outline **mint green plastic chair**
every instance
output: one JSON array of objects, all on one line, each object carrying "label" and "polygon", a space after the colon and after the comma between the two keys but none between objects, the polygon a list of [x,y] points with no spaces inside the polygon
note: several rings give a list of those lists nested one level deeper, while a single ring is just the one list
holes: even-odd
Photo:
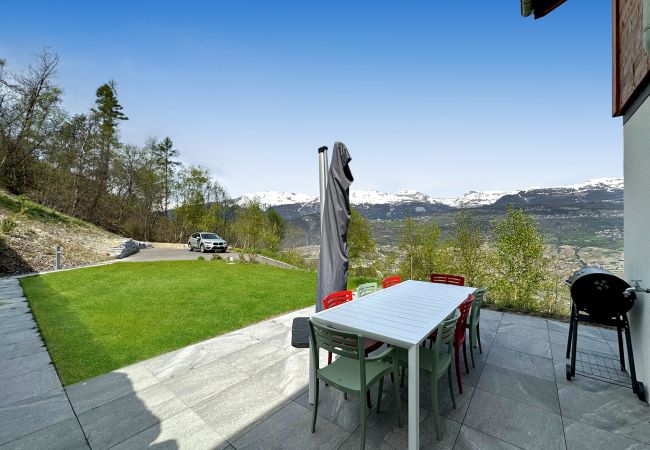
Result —
[{"label": "mint green plastic chair", "polygon": [[[453,348],[454,335],[457,322],[461,314],[458,308],[454,313],[442,322],[436,329],[436,338],[431,349],[421,347],[419,352],[420,366],[420,370],[426,373],[431,378],[432,410],[434,417],[434,425],[437,440],[442,440],[442,425],[440,416],[438,410],[438,379],[447,373],[448,383],[453,406],[455,408],[457,407],[454,394],[451,364]],[[402,349],[398,352],[400,363],[404,367],[408,366],[408,355],[406,351]],[[447,344],[447,351],[442,351],[442,344]],[[404,379],[404,372],[403,370],[400,384],[403,385]]]},{"label": "mint green plastic chair", "polygon": [[357,297],[359,298],[379,290],[378,284],[375,282],[369,282],[371,283],[366,283],[362,284],[357,287]]},{"label": "mint green plastic chair", "polygon": [[480,318],[481,306],[487,291],[487,288],[479,288],[473,295],[475,296],[470,313],[469,321],[467,327],[469,330],[470,354],[471,355],[472,367],[475,367],[473,350],[477,342],[481,355],[482,351],[480,336]]},{"label": "mint green plastic chair", "polygon": [[[316,369],[316,384],[311,433],[315,432],[319,398],[319,384],[321,380],[346,394],[356,395],[359,399],[361,429],[360,438],[360,448],[365,449],[366,417],[367,413],[366,404],[366,393],[374,383],[379,382],[379,388],[377,404],[377,413],[380,409],[383,390],[384,376],[389,373],[397,374],[398,361],[395,355],[395,347],[390,347],[380,354],[372,357],[365,357],[364,337],[357,334],[340,331],[326,326],[320,325],[310,320],[310,337],[314,358],[313,362]],[[323,368],[319,368],[319,352],[320,348],[339,355],[337,359]],[[402,428],[401,407],[398,387],[394,396],[398,425]]]}]

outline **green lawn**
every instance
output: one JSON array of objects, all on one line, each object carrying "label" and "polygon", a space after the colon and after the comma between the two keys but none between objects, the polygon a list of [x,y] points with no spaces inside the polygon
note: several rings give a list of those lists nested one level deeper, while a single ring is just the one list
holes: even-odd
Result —
[{"label": "green lawn", "polygon": [[49,351],[65,385],[71,384],[247,325],[277,315],[314,304],[317,275],[313,272],[281,269],[259,264],[229,264],[211,261],[172,261],[174,262],[122,263],[24,278],[21,282]]}]

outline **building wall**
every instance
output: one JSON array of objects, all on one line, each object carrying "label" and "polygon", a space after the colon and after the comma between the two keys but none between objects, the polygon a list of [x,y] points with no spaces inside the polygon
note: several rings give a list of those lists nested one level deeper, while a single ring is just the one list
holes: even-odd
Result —
[{"label": "building wall", "polygon": [[[624,173],[625,179],[624,202],[624,226],[625,276],[627,280],[641,280],[642,287],[650,287],[650,98],[647,98],[627,121],[624,126]],[[644,382],[645,386],[650,390],[650,294],[637,294],[637,300],[629,315],[638,379]]]},{"label": "building wall", "polygon": [[644,50],[642,40],[642,0],[613,0],[613,115],[617,116],[622,114],[633,98],[635,93],[650,77],[650,57]]}]

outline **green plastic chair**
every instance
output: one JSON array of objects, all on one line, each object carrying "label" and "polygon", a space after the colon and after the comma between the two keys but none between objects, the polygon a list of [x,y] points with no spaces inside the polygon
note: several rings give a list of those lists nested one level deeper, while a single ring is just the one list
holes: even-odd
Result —
[{"label": "green plastic chair", "polygon": [[475,299],[474,299],[470,313],[469,322],[467,326],[469,330],[470,354],[471,355],[472,367],[475,367],[473,350],[477,342],[481,355],[482,351],[480,336],[480,318],[481,306],[487,291],[487,288],[483,287],[475,291],[474,295]]},{"label": "green plastic chair", "polygon": [[375,282],[368,282],[370,283],[365,283],[358,286],[357,289],[357,297],[359,298],[379,290],[378,284]]},{"label": "green plastic chair", "polygon": [[[438,409],[438,379],[447,373],[448,383],[453,406],[455,408],[457,407],[454,394],[451,364],[453,349],[454,334],[457,322],[460,316],[460,312],[457,308],[454,313],[443,321],[436,329],[437,337],[431,349],[421,348],[419,353],[420,365],[420,370],[428,374],[431,378],[432,404],[432,409],[434,417],[434,424],[437,440],[442,440],[442,425]],[[408,353],[402,349],[398,352],[400,363],[404,367],[408,366]],[[399,383],[403,386],[404,380],[404,370]],[[442,351],[442,344],[447,344],[447,351]]]},{"label": "green plastic chair", "polygon": [[[337,389],[347,394],[356,395],[359,399],[361,429],[360,444],[361,449],[365,449],[366,417],[367,413],[366,404],[366,393],[372,385],[379,381],[379,390],[377,404],[377,413],[380,409],[383,390],[384,376],[389,373],[396,374],[398,367],[398,361],[395,355],[395,347],[390,347],[380,354],[372,357],[365,357],[364,337],[358,334],[345,332],[318,324],[310,320],[310,337],[314,358],[313,362],[316,369],[316,386],[311,433],[315,432],[319,398],[319,384],[320,380]],[[323,368],[319,368],[319,352],[320,348],[339,355],[337,359]],[[395,389],[395,406],[399,426],[402,427],[401,406],[399,396],[399,389]]]}]

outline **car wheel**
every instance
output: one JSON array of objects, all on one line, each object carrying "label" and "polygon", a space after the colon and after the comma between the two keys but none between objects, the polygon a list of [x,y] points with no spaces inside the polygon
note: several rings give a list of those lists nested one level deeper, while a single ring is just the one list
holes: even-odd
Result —
[{"label": "car wheel", "polygon": [[193,250],[193,248],[189,242],[188,244],[188,249],[191,253]]},{"label": "car wheel", "polygon": [[201,244],[200,248],[200,252],[203,253],[205,253],[205,249],[204,244]]}]

